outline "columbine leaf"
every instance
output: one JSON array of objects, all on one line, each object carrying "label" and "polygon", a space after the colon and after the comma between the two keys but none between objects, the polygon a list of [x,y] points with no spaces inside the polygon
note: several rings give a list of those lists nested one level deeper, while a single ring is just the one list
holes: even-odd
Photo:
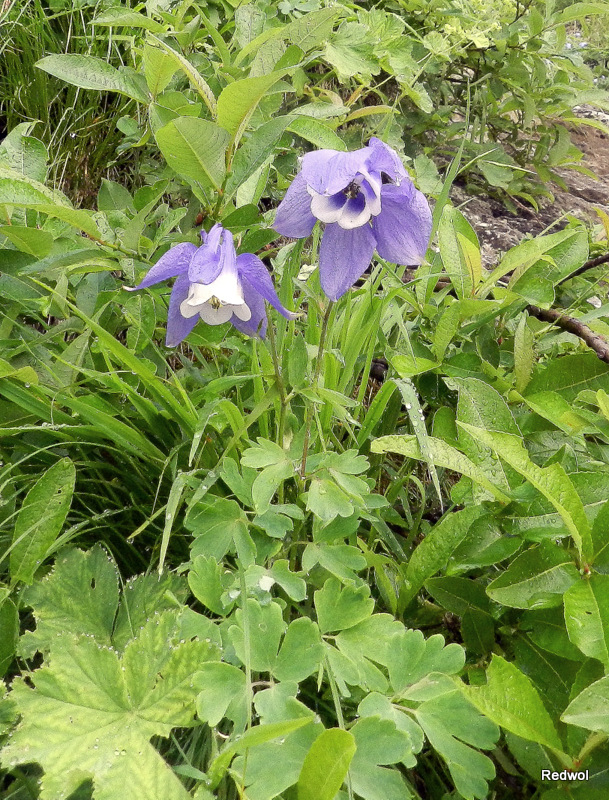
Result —
[{"label": "columbine leaf", "polygon": [[[1,752],[3,763],[10,764],[38,762],[44,770],[41,796],[47,800],[59,800],[75,790],[87,779],[92,779],[96,800],[111,800],[118,796],[128,798],[145,797],[149,800],[186,800],[190,796],[150,743],[152,735],[168,736],[173,727],[187,725],[192,719],[196,691],[193,687],[193,676],[208,654],[208,644],[196,641],[180,642],[177,614],[168,612],[150,620],[136,639],[129,643],[121,660],[117,652],[87,637],[59,636],[53,644],[47,665],[31,674],[27,682],[19,677],[13,683],[11,696],[21,717],[10,742]],[[44,737],[40,736],[40,719],[45,725]]]},{"label": "columbine leaf", "polygon": [[371,615],[374,607],[374,601],[369,595],[369,589],[365,586],[355,588],[349,585],[342,587],[337,579],[331,577],[325,583],[323,588],[315,592],[315,605],[320,629],[322,633],[347,629],[357,624]]},{"label": "columbine leaf", "polygon": [[416,711],[416,718],[436,751],[445,759],[458,791],[467,800],[475,798],[486,798],[488,793],[487,782],[495,776],[495,769],[491,760],[472,748],[493,749],[500,732],[495,724],[481,715],[456,690],[442,695],[422,703]]}]

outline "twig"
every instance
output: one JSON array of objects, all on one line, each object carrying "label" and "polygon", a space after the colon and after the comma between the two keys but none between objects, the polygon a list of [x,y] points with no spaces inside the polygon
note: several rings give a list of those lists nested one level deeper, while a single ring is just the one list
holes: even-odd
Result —
[{"label": "twig", "polygon": [[550,323],[582,339],[591,349],[595,351],[599,359],[609,364],[609,343],[601,336],[595,333],[586,325],[575,318],[566,315],[555,309],[542,309],[533,305],[528,305],[525,310],[531,315],[542,321]]},{"label": "twig", "polygon": [[591,259],[586,262],[572,273],[559,281],[557,285],[560,285],[567,281],[572,279],[595,267],[609,262],[609,252],[607,254]]}]

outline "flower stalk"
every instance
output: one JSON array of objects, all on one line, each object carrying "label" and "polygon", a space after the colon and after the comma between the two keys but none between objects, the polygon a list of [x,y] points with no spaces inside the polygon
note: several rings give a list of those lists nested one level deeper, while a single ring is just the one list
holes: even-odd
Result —
[{"label": "flower stalk", "polygon": [[[323,318],[317,356],[315,369],[311,386],[313,392],[317,389],[323,361],[325,343],[329,320],[334,304],[331,300],[327,307]],[[310,438],[310,434],[313,415],[313,403],[311,400],[307,407],[305,426],[305,432],[303,444],[303,453],[300,474],[301,479],[304,480],[306,473],[306,464]]]}]

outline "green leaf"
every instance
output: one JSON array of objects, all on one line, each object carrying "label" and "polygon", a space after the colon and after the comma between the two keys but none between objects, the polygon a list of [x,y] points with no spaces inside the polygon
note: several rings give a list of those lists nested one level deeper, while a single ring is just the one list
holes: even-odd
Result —
[{"label": "green leaf", "polygon": [[233,551],[238,542],[249,536],[247,518],[242,510],[235,501],[222,498],[207,496],[189,508],[185,521],[186,528],[191,531],[196,538],[191,547],[191,554],[193,558],[201,555],[215,558],[219,562],[228,551]]},{"label": "green leaf", "polygon": [[438,499],[442,509],[442,495],[435,465],[433,459],[433,454],[429,444],[429,438],[425,424],[424,415],[420,404],[418,395],[412,381],[408,379],[395,380],[395,382],[402,396],[405,406],[409,418],[422,455],[427,464]]},{"label": "green leaf", "polygon": [[156,132],[156,140],[165,159],[170,167],[190,181],[200,184],[204,187],[211,184],[217,192],[221,188],[225,173],[225,165],[224,158],[229,139],[225,130],[213,123],[199,118],[184,116],[173,120]]},{"label": "green leaf", "polygon": [[222,596],[232,581],[234,575],[213,557],[199,556],[194,558],[192,567],[188,575],[188,582],[191,590],[197,599],[207,608],[219,616],[224,616],[229,610],[222,601]]},{"label": "green leaf", "polygon": [[[19,630],[20,624],[18,610],[15,604],[12,600],[7,598],[0,602],[0,679],[6,674],[14,659],[17,641],[19,637]],[[2,733],[2,715],[0,712],[0,736]]]},{"label": "green leaf", "polygon": [[406,582],[403,590],[404,596],[403,602],[407,604],[413,599],[428,579],[445,567],[452,552],[465,540],[474,521],[484,514],[484,510],[478,506],[471,506],[461,511],[447,513],[432,529],[415,549],[407,565],[406,572]]},{"label": "green leaf", "polygon": [[118,576],[116,568],[102,547],[98,544],[87,552],[75,548],[63,551],[55,563],[54,569],[45,581],[38,581],[26,590],[23,597],[24,602],[33,608],[36,625],[35,631],[28,631],[21,640],[20,649],[24,656],[31,658],[36,651],[47,651],[57,636],[63,633],[93,637],[98,644],[110,646],[112,639],[112,632],[118,605]]},{"label": "green leaf", "polygon": [[281,79],[288,70],[284,69],[275,71],[267,75],[246,78],[235,81],[224,88],[218,99],[217,110],[217,121],[230,135],[233,142],[238,142],[244,132],[251,117],[259,103],[271,87]]},{"label": "green leaf", "polygon": [[[457,421],[466,423],[491,431],[496,431],[521,436],[520,431],[507,404],[501,395],[487,383],[476,378],[452,378],[459,391]],[[471,436],[461,427],[458,432],[459,446],[464,452],[477,466],[481,468],[492,482],[507,491],[521,483],[521,477],[508,467],[506,468],[490,449],[475,436]]]},{"label": "green leaf", "polygon": [[0,234],[4,235],[10,241],[22,252],[30,254],[38,258],[44,258],[50,253],[54,240],[52,234],[47,231],[34,228],[23,227],[16,225],[9,225],[5,226],[0,226]]},{"label": "green leaf", "polygon": [[491,599],[505,606],[516,608],[534,609],[545,608],[561,605],[563,595],[579,579],[579,573],[567,551],[548,542],[543,542],[537,547],[530,548],[516,558],[503,573],[487,586],[487,593]]},{"label": "green leaf", "polygon": [[321,121],[310,117],[302,116],[297,116],[288,124],[288,130],[318,147],[343,151],[347,149],[345,144],[341,138],[328,125]]},{"label": "green leaf", "polygon": [[121,26],[130,28],[145,29],[157,33],[161,33],[165,30],[164,26],[157,22],[153,19],[137,12],[122,8],[110,8],[94,18],[92,24],[102,26]]},{"label": "green leaf", "polygon": [[201,720],[206,722],[211,726],[216,726],[224,717],[228,717],[238,726],[244,723],[247,717],[247,705],[248,701],[246,675],[241,669],[226,663],[216,662],[209,662],[201,665],[195,677],[195,686],[199,691],[196,701],[197,714]]},{"label": "green leaf", "polygon": [[466,578],[450,577],[431,578],[426,582],[425,587],[435,600],[453,614],[462,615],[469,609],[477,609],[486,613],[490,612],[490,605],[483,586],[477,582]]},{"label": "green leaf", "polygon": [[260,605],[256,600],[249,598],[245,605],[245,610],[241,608],[237,609],[235,617],[236,623],[229,628],[229,635],[237,656],[243,664],[249,664],[253,670],[263,672],[270,672],[274,666],[281,638],[286,627],[282,614],[281,607],[274,601],[265,606]]},{"label": "green leaf", "polygon": [[315,592],[314,599],[320,631],[325,633],[347,629],[370,616],[374,607],[374,601],[369,595],[369,590],[367,586],[356,588],[349,585],[342,587],[337,579],[329,578],[321,589]]},{"label": "green leaf", "polygon": [[56,77],[78,87],[93,90],[118,92],[136,100],[141,103],[147,104],[149,99],[140,82],[136,80],[137,75],[131,71],[117,69],[102,59],[93,56],[73,54],[55,54],[40,59],[35,66]]},{"label": "green leaf", "polygon": [[590,525],[584,511],[583,504],[572,483],[562,466],[556,463],[546,467],[539,467],[531,460],[521,439],[508,433],[499,433],[472,426],[462,422],[457,423],[485,444],[493,448],[497,454],[526,479],[552,503],[561,516],[579,551],[583,558],[588,560],[592,555],[592,545]]},{"label": "green leaf", "polygon": [[288,627],[274,665],[271,671],[278,681],[295,681],[300,682],[317,671],[323,657],[323,650],[319,630],[316,624],[306,617],[302,617],[294,620]]},{"label": "green leaf", "polygon": [[528,316],[523,313],[516,328],[514,339],[514,365],[515,387],[516,391],[523,393],[526,389],[531,378],[535,361],[535,355],[533,347],[534,341],[534,335],[528,324]]},{"label": "green leaf", "polygon": [[410,751],[410,740],[408,735],[397,727],[393,721],[376,717],[363,717],[352,727],[351,732],[356,744],[356,751],[351,763],[349,774],[354,792],[366,800],[406,800],[412,795],[399,772],[385,768],[379,765],[395,764],[405,759]]},{"label": "green leaf", "polygon": [[250,133],[248,137],[238,149],[234,158],[231,171],[228,177],[226,189],[227,194],[230,198],[265,162],[273,152],[283,133],[292,118],[288,116],[281,116],[264,123],[254,131]]},{"label": "green leaf", "polygon": [[557,391],[569,402],[573,401],[581,391],[588,389],[595,391],[600,390],[609,391],[609,366],[598,358],[594,353],[583,353],[564,356],[554,359],[550,365],[545,364],[536,368],[526,391],[527,396],[546,391]]},{"label": "green leaf", "polygon": [[352,759],[356,750],[355,740],[352,734],[342,729],[332,728],[324,731],[314,742],[306,756],[300,773],[297,785],[297,792],[298,800],[333,800],[345,780]]},{"label": "green leaf", "polygon": [[102,178],[102,184],[99,190],[97,198],[97,206],[99,211],[107,211],[133,209],[133,200],[128,190],[123,186],[117,182]]},{"label": "green leaf", "polygon": [[[428,441],[435,465],[455,471],[467,476],[479,484],[497,499],[505,503],[509,502],[510,498],[498,487],[489,481],[484,472],[480,469],[468,458],[456,449],[442,440],[430,437]],[[410,458],[423,461],[424,457],[414,436],[399,435],[381,437],[373,441],[371,445],[371,451],[375,453],[395,452]]]},{"label": "green leaf", "polygon": [[290,385],[296,388],[304,385],[307,377],[308,361],[308,352],[304,337],[295,333],[288,356],[288,374]]},{"label": "green leaf", "polygon": [[437,696],[422,703],[415,712],[416,719],[423,729],[432,746],[446,762],[458,792],[467,800],[487,798],[489,788],[487,782],[495,778],[495,770],[492,760],[472,748],[493,749],[499,736],[499,729],[492,721],[477,713],[457,690]]},{"label": "green leaf", "polygon": [[216,118],[217,108],[216,99],[209,85],[192,64],[180,53],[176,51],[156,36],[151,35],[148,40],[150,44],[161,49],[167,55],[174,60],[175,64],[182,70],[207,106],[213,118]]},{"label": "green leaf", "polygon": [[[38,762],[43,769],[42,797],[57,800],[73,792],[88,778],[92,778],[96,800],[109,800],[125,794],[126,786],[134,796],[158,800],[187,800],[189,795],[149,741],[152,736],[168,736],[173,727],[188,725],[193,718],[195,690],[192,678],[207,656],[207,644],[196,641],[180,642],[176,613],[167,612],[150,620],[127,647],[123,657],[87,637],[74,637],[66,633],[54,639],[48,664],[28,676],[28,683],[20,677],[13,682],[11,696],[22,718],[9,743],[2,751],[3,762],[12,764]],[[40,718],[45,719],[45,736],[40,737]]]},{"label": "green leaf", "polygon": [[332,36],[325,46],[324,58],[335,68],[341,82],[357,75],[368,79],[373,75],[377,75],[380,71],[380,66],[374,51],[374,46],[370,39],[368,27],[357,22],[344,22]]},{"label": "green leaf", "polygon": [[563,722],[585,728],[589,730],[602,732],[609,735],[609,675],[597,681],[582,691],[569,705],[561,716]]},{"label": "green leaf", "polygon": [[32,584],[35,572],[62,529],[71,504],[75,485],[76,471],[73,463],[69,458],[65,458],[55,464],[43,474],[29,491],[24,500],[16,520],[13,537],[13,544],[10,555],[10,570],[12,583],[19,581]]},{"label": "green leaf", "polygon": [[599,574],[592,574],[586,578],[581,579],[569,588],[564,597],[565,619],[568,634],[571,641],[588,657],[599,659],[609,669],[609,575]]},{"label": "green leaf", "polygon": [[443,635],[437,634],[425,639],[421,631],[409,629],[393,636],[388,645],[388,664],[389,676],[396,698],[408,698],[413,689],[418,689],[417,684],[426,681],[430,673],[442,673],[446,675],[454,675],[463,668],[465,661],[465,652],[460,645],[453,643],[446,645]]},{"label": "green leaf", "polygon": [[561,752],[562,746],[552,720],[531,680],[514,665],[494,654],[487,670],[487,684],[480,686],[461,686],[466,696],[486,717],[507,730],[525,739],[533,741]]},{"label": "green leaf", "polygon": [[35,123],[27,122],[16,125],[0,143],[0,163],[14,171],[34,180],[44,183],[47,176],[47,168],[48,154],[46,146],[40,140],[28,135]]},{"label": "green leaf", "polygon": [[307,509],[313,513],[326,524],[330,522],[338,516],[343,517],[350,517],[354,511],[352,499],[337,483],[327,478],[313,477],[307,497]]},{"label": "green leaf", "polygon": [[458,298],[463,299],[472,295],[480,282],[481,276],[480,248],[476,234],[461,212],[452,206],[445,205],[438,229],[438,240],[442,261],[454,287]]}]

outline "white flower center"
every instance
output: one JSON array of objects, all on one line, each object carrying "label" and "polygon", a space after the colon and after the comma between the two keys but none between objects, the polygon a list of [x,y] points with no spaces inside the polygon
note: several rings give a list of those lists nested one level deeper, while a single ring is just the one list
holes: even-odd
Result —
[{"label": "white flower center", "polygon": [[207,324],[218,325],[228,321],[234,313],[241,321],[248,321],[251,317],[251,312],[244,299],[242,285],[235,270],[223,270],[217,278],[209,284],[194,283],[190,284],[187,298],[180,304],[180,312],[184,318],[192,318],[198,314]]}]

